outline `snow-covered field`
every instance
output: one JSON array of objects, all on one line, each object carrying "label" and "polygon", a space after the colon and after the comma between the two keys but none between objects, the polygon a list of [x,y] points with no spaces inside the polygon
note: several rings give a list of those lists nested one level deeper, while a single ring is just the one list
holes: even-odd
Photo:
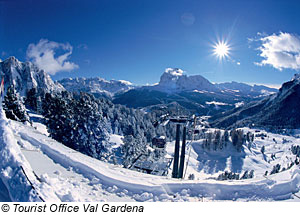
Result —
[{"label": "snow-covered field", "polygon": [[[195,180],[181,179],[173,179],[169,176],[155,176],[137,172],[91,158],[67,147],[48,137],[44,130],[43,126],[36,124],[34,127],[6,119],[1,112],[0,139],[1,144],[0,149],[1,160],[0,162],[1,174],[0,188],[1,186],[0,200],[25,201],[156,201],[215,201],[220,200],[253,201],[268,201],[281,200],[296,201],[300,200],[294,194],[298,195],[300,184],[300,168],[295,165],[288,170],[273,175],[263,176],[266,170],[271,171],[274,165],[279,164],[283,167],[296,156],[289,150],[292,145],[299,145],[299,139],[268,133],[266,139],[256,138],[252,147],[245,147],[242,153],[235,152],[229,147],[222,151],[207,151],[201,148],[201,141],[192,142],[192,147],[187,174],[195,174]],[[253,179],[218,181],[211,178],[226,170],[240,173],[252,169],[256,172]],[[121,144],[119,136],[112,136],[111,140],[115,142],[115,148]],[[167,152],[172,155],[174,148],[174,143],[168,143]],[[260,152],[263,145],[265,146],[265,156]],[[286,139],[285,143],[282,143],[282,138]],[[271,158],[271,154],[275,154],[275,158]],[[23,173],[22,166],[28,178]],[[28,179],[32,182],[32,187],[29,183]]]},{"label": "snow-covered field", "polygon": [[[254,170],[255,178],[262,178],[266,171],[271,172],[273,167],[277,164],[281,164],[281,168],[287,168],[287,165],[294,161],[296,157],[290,150],[292,145],[296,146],[300,144],[300,139],[295,137],[269,133],[260,129],[241,128],[245,133],[250,132],[256,135],[251,146],[243,145],[243,150],[239,153],[230,143],[225,149],[216,151],[202,148],[202,139],[195,141],[191,144],[192,148],[187,173],[196,175],[196,179],[205,179],[218,176],[221,173],[225,171],[230,171],[236,173],[243,173],[247,170],[249,171]],[[168,144],[167,150],[168,154],[173,155],[174,151],[174,142]],[[263,155],[261,151],[262,147],[266,148]],[[211,129],[213,133],[215,129]]]}]

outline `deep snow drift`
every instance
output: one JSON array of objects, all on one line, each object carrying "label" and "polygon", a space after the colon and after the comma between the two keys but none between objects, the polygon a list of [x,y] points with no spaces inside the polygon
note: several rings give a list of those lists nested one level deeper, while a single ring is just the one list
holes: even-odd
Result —
[{"label": "deep snow drift", "polygon": [[[34,175],[33,171],[29,163],[24,156],[21,151],[16,139],[14,137],[15,132],[11,129],[10,120],[7,120],[3,111],[1,107],[0,112],[0,154],[1,158],[0,165],[1,168],[0,172],[1,182],[5,185],[9,195],[9,200],[16,201],[56,201],[58,200],[54,194],[52,188],[48,185],[44,183],[39,183],[37,179]],[[41,197],[42,194],[45,198]]]}]

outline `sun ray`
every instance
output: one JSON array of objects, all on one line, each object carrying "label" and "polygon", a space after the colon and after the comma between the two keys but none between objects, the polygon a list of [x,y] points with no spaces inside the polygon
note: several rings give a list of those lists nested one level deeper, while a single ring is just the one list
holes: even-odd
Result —
[{"label": "sun ray", "polygon": [[213,54],[218,57],[218,59],[222,60],[227,57],[229,57],[230,51],[231,50],[229,45],[225,42],[224,41],[221,41],[217,42],[214,46],[213,44],[214,51],[213,49]]}]

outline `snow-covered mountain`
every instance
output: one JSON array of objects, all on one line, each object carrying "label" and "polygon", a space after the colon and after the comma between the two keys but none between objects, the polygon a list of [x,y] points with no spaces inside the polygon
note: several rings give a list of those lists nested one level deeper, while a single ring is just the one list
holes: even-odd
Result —
[{"label": "snow-covered mountain", "polygon": [[[93,78],[66,78],[59,81],[67,90],[75,92],[85,92],[93,94],[96,96],[104,96],[113,98],[116,103],[123,104],[135,108],[144,107],[162,104],[160,103],[178,102],[182,101],[184,105],[189,107],[193,106],[192,110],[197,106],[196,110],[208,104],[224,104],[231,103],[228,105],[234,107],[235,103],[251,99],[268,95],[278,91],[275,89],[256,85],[252,86],[245,84],[236,82],[220,84],[213,84],[201,75],[187,76],[184,71],[178,68],[167,68],[161,76],[158,84],[138,87],[127,81],[119,80],[113,80],[109,81],[99,77]],[[201,105],[191,104],[191,98],[186,97],[192,97],[192,103],[198,103],[201,99]]]},{"label": "snow-covered mountain", "polygon": [[234,83],[220,84],[214,84],[209,81],[200,75],[188,76],[181,69],[175,68],[167,68],[161,76],[158,84],[151,86],[146,86],[133,89],[115,96],[114,102],[120,104],[135,108],[142,108],[156,106],[163,106],[176,101],[183,108],[201,114],[213,114],[217,112],[222,112],[233,108],[241,104],[254,100],[272,93],[278,90],[260,86],[252,86],[245,84],[233,82]]},{"label": "snow-covered mountain", "polygon": [[274,93],[278,92],[278,90],[274,88],[267,87],[263,85],[256,85],[256,84],[252,86],[248,84],[235,82],[236,81],[221,83],[212,83],[201,75],[197,75],[187,76],[184,71],[178,68],[167,68],[160,78],[160,82],[156,85],[149,88],[151,89],[171,93],[186,91],[196,91],[219,92],[221,91],[225,93],[241,95],[248,95],[253,97],[258,96],[265,96]]},{"label": "snow-covered mountain", "polygon": [[299,111],[300,101],[300,74],[296,74],[290,81],[284,83],[280,89],[278,93],[271,95],[262,100],[254,102],[248,104],[243,107],[240,107],[215,117],[212,119],[216,119],[211,125],[219,127],[236,126],[240,126],[249,125],[265,127],[278,128],[300,128],[300,115]]},{"label": "snow-covered mountain", "polygon": [[215,86],[221,90],[230,92],[239,93],[246,95],[259,96],[264,96],[272,94],[278,92],[278,90],[274,88],[267,87],[263,85],[256,85],[256,84],[252,86],[248,84],[242,83],[240,83],[232,81],[233,82],[220,83],[216,83]]},{"label": "snow-covered mountain", "polygon": [[200,90],[213,91],[211,92],[219,91],[219,89],[217,88],[210,82],[202,76],[200,75],[188,76],[184,74],[183,70],[182,70],[178,68],[167,68],[160,78],[160,82],[156,85],[152,87],[153,89],[166,92],[176,92],[187,91]]},{"label": "snow-covered mountain", "polygon": [[[160,78],[160,82],[158,84],[151,86],[146,86],[138,87],[141,89],[146,89],[164,92],[169,93],[176,93],[184,91],[202,90],[214,92],[221,91],[217,88],[210,82],[201,75],[189,76],[184,74],[183,70],[176,68],[167,68]],[[137,88],[137,87],[128,81],[120,80],[111,80],[109,81],[99,77],[94,78],[66,78],[59,81],[59,83],[63,85],[68,91],[78,92],[82,91],[94,94],[114,96],[115,94],[127,92],[129,90]]]},{"label": "snow-covered mountain", "polygon": [[[146,89],[164,92],[169,93],[176,93],[184,91],[203,90],[212,92],[221,91],[201,75],[189,76],[184,74],[183,70],[176,68],[167,68],[160,78],[160,82],[158,84],[151,86],[144,86],[139,89]],[[112,96],[118,93],[125,93],[126,91],[137,88],[133,84],[128,81],[120,80],[111,80],[109,81],[102,78],[96,77],[98,78],[66,78],[59,81],[67,90],[72,91],[79,92],[81,91],[91,93],[97,95],[107,95]]]},{"label": "snow-covered mountain", "polygon": [[125,92],[133,88],[134,88],[133,84],[128,81],[120,80],[112,80],[108,81],[102,78],[97,77],[95,78],[66,78],[59,81],[59,83],[63,85],[64,86],[66,90],[74,92],[85,92],[93,94],[97,96],[98,95],[112,96],[117,93],[124,92]]},{"label": "snow-covered mountain", "polygon": [[59,92],[65,90],[63,86],[58,83],[54,82],[51,78],[45,71],[40,69],[36,66],[30,62],[21,62],[14,57],[10,57],[0,63],[0,71],[1,77],[4,77],[5,83],[5,89],[9,86],[14,85],[16,91],[20,93],[22,96],[26,95],[27,91],[35,87],[38,91],[42,90],[44,92]]}]

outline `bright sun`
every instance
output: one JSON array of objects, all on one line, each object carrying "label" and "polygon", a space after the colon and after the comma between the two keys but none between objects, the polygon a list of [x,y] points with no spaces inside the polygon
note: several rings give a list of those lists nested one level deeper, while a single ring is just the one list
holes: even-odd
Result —
[{"label": "bright sun", "polygon": [[214,51],[214,55],[215,55],[220,59],[222,59],[229,56],[230,47],[229,46],[226,42],[219,42],[213,46],[214,50],[212,51]]}]

